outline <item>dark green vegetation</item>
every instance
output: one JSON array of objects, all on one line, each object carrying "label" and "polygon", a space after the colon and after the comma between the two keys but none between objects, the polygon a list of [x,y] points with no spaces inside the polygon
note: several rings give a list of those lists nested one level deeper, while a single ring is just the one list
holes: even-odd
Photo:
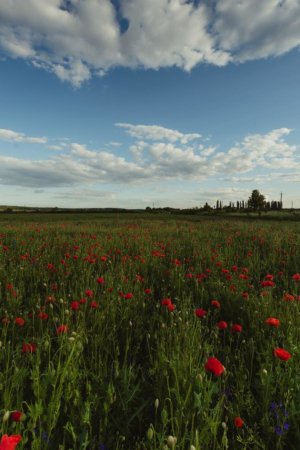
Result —
[{"label": "dark green vegetation", "polygon": [[[228,219],[147,214],[67,215],[2,214],[0,218],[0,341],[0,409],[5,419],[1,424],[1,434],[21,434],[23,438],[17,449],[159,450],[168,445],[180,450],[249,449],[280,449],[297,450],[300,445],[300,378],[299,367],[300,333],[299,270],[299,224],[290,222]],[[209,357],[217,358],[226,369],[219,376],[207,371],[205,365]],[[273,353],[276,348],[285,349],[291,357],[282,360]],[[240,429],[234,423],[238,416],[245,422]],[[23,413],[17,421],[15,411]],[[279,322],[265,322],[272,317]]]}]

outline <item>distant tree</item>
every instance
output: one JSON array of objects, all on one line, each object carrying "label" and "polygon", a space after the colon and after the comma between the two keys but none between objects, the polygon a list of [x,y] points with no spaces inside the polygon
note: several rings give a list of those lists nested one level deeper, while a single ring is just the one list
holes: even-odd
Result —
[{"label": "distant tree", "polygon": [[259,190],[253,190],[251,195],[248,200],[248,207],[255,210],[256,211],[261,211],[263,208],[265,204],[265,196],[260,193]]},{"label": "distant tree", "polygon": [[204,210],[202,211],[211,211],[211,209],[212,209],[210,205],[206,202],[202,209]]}]

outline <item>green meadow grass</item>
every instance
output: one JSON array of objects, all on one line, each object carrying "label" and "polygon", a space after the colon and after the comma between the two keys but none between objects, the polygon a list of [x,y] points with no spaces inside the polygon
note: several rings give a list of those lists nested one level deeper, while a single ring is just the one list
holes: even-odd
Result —
[{"label": "green meadow grass", "polygon": [[[241,221],[208,218],[194,219],[140,215],[30,215],[14,214],[0,217],[0,393],[1,434],[22,434],[18,449],[82,450],[155,450],[173,448],[180,450],[249,449],[280,449],[297,450],[300,446],[300,282],[292,277],[299,272],[299,224],[290,222]],[[204,368],[209,357],[217,358],[226,369],[219,377]],[[274,355],[274,348],[284,348],[291,356],[286,362]],[[280,324],[277,328],[264,322],[269,318],[279,318]],[[221,331],[216,324],[225,321],[229,327]],[[232,331],[232,324],[242,326],[241,332]],[[236,417],[242,418],[243,426],[237,427]],[[202,318],[194,313],[200,308],[204,310]],[[263,286],[268,279],[274,286]]]}]

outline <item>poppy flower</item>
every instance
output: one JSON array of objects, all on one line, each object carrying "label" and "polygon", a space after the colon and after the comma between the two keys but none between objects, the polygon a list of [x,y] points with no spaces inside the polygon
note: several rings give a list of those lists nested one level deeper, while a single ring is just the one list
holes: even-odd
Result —
[{"label": "poppy flower", "polygon": [[80,306],[80,305],[79,301],[73,301],[71,304],[71,309],[74,311],[78,310]]},{"label": "poppy flower", "polygon": [[227,322],[225,321],[220,321],[219,323],[218,321],[217,327],[221,330],[223,330],[227,328],[228,326]]},{"label": "poppy flower", "polygon": [[38,318],[42,320],[47,320],[49,316],[48,315],[48,314],[42,311],[38,314]]},{"label": "poppy flower", "polygon": [[68,330],[68,326],[66,325],[60,325],[56,330],[57,334],[59,334],[66,333]]},{"label": "poppy flower", "polygon": [[212,300],[211,303],[212,306],[218,309],[221,307],[220,302],[216,300]]},{"label": "poppy flower", "polygon": [[99,306],[97,302],[96,301],[92,301],[90,304],[90,307],[94,309],[97,309]]},{"label": "poppy flower", "polygon": [[286,293],[285,293],[283,297],[283,300],[286,301],[294,301],[295,299],[295,298],[292,294]]},{"label": "poppy flower", "polygon": [[240,428],[242,428],[244,424],[243,418],[242,420],[240,417],[236,417],[234,420],[234,423],[235,427]]},{"label": "poppy flower", "polygon": [[270,280],[264,280],[266,281],[262,281],[261,284],[262,287],[274,287],[275,285],[274,281]]},{"label": "poppy flower", "polygon": [[274,327],[278,327],[280,324],[280,323],[279,319],[271,317],[267,319],[266,318],[265,323]]},{"label": "poppy flower", "polygon": [[9,436],[6,434],[2,436],[0,444],[0,450],[15,450],[16,447],[18,443],[22,440],[22,436],[20,435],[13,435]]},{"label": "poppy flower", "polygon": [[162,306],[167,306],[167,307],[172,304],[172,300],[170,298],[166,298],[162,300],[161,303]]},{"label": "poppy flower", "polygon": [[275,348],[274,351],[274,356],[275,356],[284,361],[286,361],[290,359],[292,355],[286,350],[282,348]]},{"label": "poppy flower", "polygon": [[94,294],[92,290],[88,289],[86,289],[85,294],[87,297],[93,297]]},{"label": "poppy flower", "polygon": [[221,376],[225,369],[221,362],[216,358],[212,357],[210,357],[205,364],[205,369],[209,372],[213,373],[216,377]]},{"label": "poppy flower", "polygon": [[205,317],[207,313],[207,311],[201,308],[197,308],[196,310],[195,308],[195,315],[200,318]]},{"label": "poppy flower", "polygon": [[175,310],[176,306],[173,304],[169,304],[168,306],[167,304],[167,307],[170,312],[173,312]]},{"label": "poppy flower", "polygon": [[231,331],[234,332],[241,333],[242,331],[242,326],[239,324],[233,324],[231,328]]},{"label": "poppy flower", "polygon": [[98,277],[96,281],[97,281],[98,284],[104,284],[104,280],[105,281],[103,277]]},{"label": "poppy flower", "polygon": [[25,324],[25,320],[23,318],[19,317],[18,316],[15,320],[15,324],[19,326],[23,326]]},{"label": "poppy flower", "polygon": [[20,411],[14,411],[12,412],[10,417],[12,421],[16,422],[20,422],[22,419],[24,414]]},{"label": "poppy flower", "polygon": [[300,281],[300,273],[297,273],[293,275],[292,278],[294,281]]},{"label": "poppy flower", "polygon": [[22,346],[22,353],[34,353],[36,350],[36,344],[32,343],[23,343]]},{"label": "poppy flower", "polygon": [[129,293],[124,294],[123,298],[125,299],[129,299],[133,298],[133,294],[129,292]]},{"label": "poppy flower", "polygon": [[146,288],[144,291],[144,293],[148,295],[152,293],[151,289],[150,288]]}]

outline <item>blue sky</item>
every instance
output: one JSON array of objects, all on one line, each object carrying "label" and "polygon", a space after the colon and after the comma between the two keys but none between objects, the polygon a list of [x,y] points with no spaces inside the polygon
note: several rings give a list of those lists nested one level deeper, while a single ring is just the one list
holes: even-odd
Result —
[{"label": "blue sky", "polygon": [[143,208],[149,205],[181,207],[201,206],[206,202],[247,200],[253,189],[259,189],[269,200],[278,200],[282,191],[285,207],[300,207],[300,91],[299,84],[300,62],[300,0],[233,1],[229,0],[186,2],[182,0],[122,0],[111,2],[107,0],[49,0],[46,4],[37,0],[0,1],[0,204],[46,206]]}]

